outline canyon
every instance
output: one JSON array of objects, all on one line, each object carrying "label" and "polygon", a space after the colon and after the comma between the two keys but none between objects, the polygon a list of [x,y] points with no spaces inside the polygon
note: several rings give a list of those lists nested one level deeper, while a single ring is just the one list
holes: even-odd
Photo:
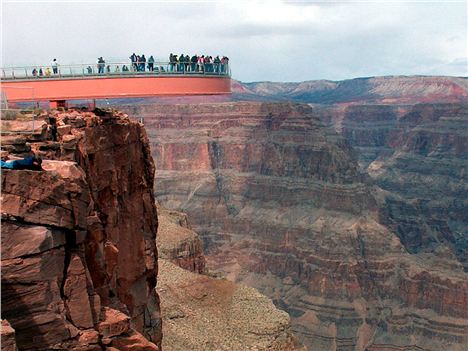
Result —
[{"label": "canyon", "polygon": [[464,173],[466,162],[466,104],[454,103],[391,106],[366,103],[311,106],[289,102],[224,102],[199,104],[134,104],[121,107],[129,114],[144,119],[156,167],[155,195],[162,206],[187,213],[193,228],[203,240],[207,268],[237,282],[257,288],[290,314],[294,331],[311,350],[463,350],[468,341],[468,281],[466,271],[466,214],[466,179]]},{"label": "canyon", "polygon": [[[24,170],[2,170],[2,350],[70,349],[75,350],[209,350],[228,349],[303,351],[306,345],[310,351],[465,350],[468,340],[468,280],[467,155],[467,79],[451,77],[370,77],[338,82],[269,83],[233,83],[233,96],[143,99],[121,106],[123,113],[108,109],[41,111],[33,124],[24,118],[2,121],[2,156],[21,157],[34,152],[44,158],[43,172]],[[125,113],[145,124],[133,122]]]},{"label": "canyon", "polygon": [[208,350],[230,349],[298,351],[305,350],[292,334],[289,315],[277,309],[270,300],[254,289],[206,274],[202,244],[197,234],[191,228],[186,214],[163,208],[154,202],[153,188],[155,167],[149,149],[149,143],[143,126],[117,111],[98,109],[94,111],[44,111],[35,116],[34,123],[25,115],[9,120],[2,120],[2,131],[9,130],[9,135],[2,135],[2,157],[19,158],[34,153],[44,158],[42,171],[2,169],[2,262],[2,312],[1,343],[2,351],[30,350],[122,351],[131,350],[153,351]]}]

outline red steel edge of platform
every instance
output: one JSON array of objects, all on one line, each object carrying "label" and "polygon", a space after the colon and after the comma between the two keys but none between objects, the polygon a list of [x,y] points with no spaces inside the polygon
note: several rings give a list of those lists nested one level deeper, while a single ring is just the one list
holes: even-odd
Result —
[{"label": "red steel edge of platform", "polygon": [[38,79],[4,80],[0,82],[1,90],[8,102],[37,101],[49,101],[53,102],[71,100],[104,99],[135,97],[145,97],[171,95],[198,95],[231,94],[231,80],[229,76],[221,76],[217,75],[209,76],[189,76],[185,75],[179,76],[159,76],[123,76],[114,77],[110,76],[51,79],[44,78]]}]

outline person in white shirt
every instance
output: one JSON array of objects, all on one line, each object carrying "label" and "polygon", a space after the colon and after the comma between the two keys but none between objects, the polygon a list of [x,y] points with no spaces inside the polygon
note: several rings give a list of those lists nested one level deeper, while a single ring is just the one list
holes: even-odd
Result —
[{"label": "person in white shirt", "polygon": [[54,57],[52,64],[53,74],[58,74],[58,63],[56,59]]}]

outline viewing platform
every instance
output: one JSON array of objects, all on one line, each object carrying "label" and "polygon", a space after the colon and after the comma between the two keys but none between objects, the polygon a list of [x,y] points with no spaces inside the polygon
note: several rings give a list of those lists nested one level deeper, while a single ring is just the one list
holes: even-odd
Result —
[{"label": "viewing platform", "polygon": [[179,95],[200,95],[231,94],[231,72],[228,64],[205,63],[207,64],[155,62],[152,70],[137,70],[131,62],[117,62],[119,63],[64,65],[59,65],[55,73],[52,66],[37,66],[2,68],[2,78],[0,84],[2,100],[8,103],[49,101],[51,108],[65,106],[67,100],[86,100]]}]

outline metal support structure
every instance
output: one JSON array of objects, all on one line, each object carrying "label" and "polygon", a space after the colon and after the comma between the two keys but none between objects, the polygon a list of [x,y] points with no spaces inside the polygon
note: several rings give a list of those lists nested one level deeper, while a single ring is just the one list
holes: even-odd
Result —
[{"label": "metal support structure", "polygon": [[53,100],[49,101],[49,108],[52,109],[62,108],[66,108],[67,106],[66,100]]}]

